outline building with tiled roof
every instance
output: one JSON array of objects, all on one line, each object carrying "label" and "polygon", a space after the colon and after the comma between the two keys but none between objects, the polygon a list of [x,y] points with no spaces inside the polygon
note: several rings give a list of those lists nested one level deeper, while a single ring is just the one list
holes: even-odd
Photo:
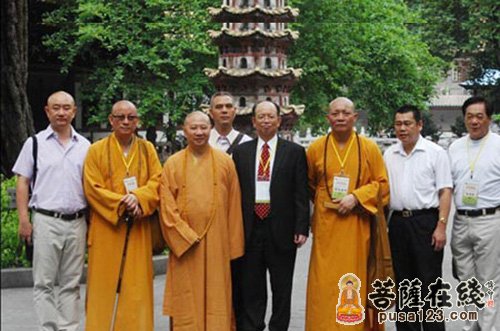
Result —
[{"label": "building with tiled roof", "polygon": [[465,100],[470,97],[470,93],[462,87],[461,88],[460,83],[468,78],[469,72],[470,60],[466,59],[458,58],[453,61],[453,64],[447,75],[436,87],[436,95],[429,101],[429,109],[434,123],[441,132],[451,131],[451,126],[455,124],[457,119],[462,120],[462,115],[461,108]]}]

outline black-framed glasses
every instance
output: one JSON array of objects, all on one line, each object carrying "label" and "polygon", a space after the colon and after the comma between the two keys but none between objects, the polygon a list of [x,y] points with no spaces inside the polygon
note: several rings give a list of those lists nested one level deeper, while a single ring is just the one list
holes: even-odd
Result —
[{"label": "black-framed glasses", "polygon": [[138,119],[139,117],[136,115],[119,115],[111,114],[112,118],[116,119],[121,122],[123,122],[126,118],[129,121],[133,121]]}]

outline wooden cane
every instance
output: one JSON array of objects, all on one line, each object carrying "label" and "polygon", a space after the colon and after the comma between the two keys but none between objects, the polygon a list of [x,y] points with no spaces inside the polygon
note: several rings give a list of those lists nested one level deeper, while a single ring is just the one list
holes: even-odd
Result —
[{"label": "wooden cane", "polygon": [[127,251],[130,232],[131,228],[132,228],[133,220],[131,215],[127,214],[125,217],[125,221],[127,226],[125,241],[120,265],[119,277],[118,279],[115,297],[115,301],[113,311],[112,319],[110,329],[110,331],[114,331],[116,318],[117,310],[119,299],[121,289],[121,285],[124,269],[126,255]]}]

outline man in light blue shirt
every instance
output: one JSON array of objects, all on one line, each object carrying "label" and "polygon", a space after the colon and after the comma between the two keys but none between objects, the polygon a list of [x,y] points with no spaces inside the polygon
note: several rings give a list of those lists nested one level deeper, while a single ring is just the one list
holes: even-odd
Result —
[{"label": "man in light blue shirt", "polygon": [[[37,168],[34,172],[33,146],[35,141],[31,137],[25,142],[12,171],[17,175],[16,201],[19,218],[19,235],[22,240],[33,241],[34,246],[33,265],[34,295],[35,308],[39,321],[39,331],[78,330],[80,318],[79,313],[80,292],[79,283],[83,270],[87,225],[85,219],[87,203],[84,196],[82,184],[83,163],[90,145],[89,141],[75,131],[71,124],[77,111],[73,97],[64,91],[54,92],[48,99],[45,111],[50,123],[48,127],[36,135],[37,153]],[[56,297],[54,289],[57,278],[59,282],[59,292]],[[29,210],[33,211],[30,224]],[[29,195],[30,184],[32,189],[31,199]],[[33,184],[33,176],[36,180]]]}]

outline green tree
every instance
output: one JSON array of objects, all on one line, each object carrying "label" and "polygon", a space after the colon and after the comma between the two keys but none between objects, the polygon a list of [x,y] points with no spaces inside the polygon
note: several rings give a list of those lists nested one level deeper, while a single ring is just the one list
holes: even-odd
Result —
[{"label": "green tree", "polygon": [[500,3],[495,0],[463,0],[464,10],[468,12],[468,18],[462,22],[463,29],[467,32],[467,41],[464,46],[467,53],[472,59],[475,66],[480,69],[493,68],[500,69]]},{"label": "green tree", "polygon": [[467,132],[463,116],[457,116],[453,125],[451,125],[451,131],[459,137],[460,137],[465,133]]},{"label": "green tree", "polygon": [[106,120],[111,104],[118,99],[125,98],[136,103],[144,126],[155,126],[165,113],[169,115],[171,133],[175,131],[175,127],[185,113],[195,108],[200,102],[210,86],[202,70],[205,64],[216,61],[216,50],[212,47],[206,31],[211,25],[206,8],[218,1],[208,0],[177,1],[171,0],[120,1],[88,0],[60,1],[60,7],[44,16],[44,23],[54,27],[54,32],[45,38],[44,44],[58,55],[63,64],[62,70],[66,71],[75,67],[84,67],[84,80],[82,84],[82,97],[90,107],[91,123],[98,123]]},{"label": "green tree", "polygon": [[402,1],[375,0],[371,1],[356,0],[352,1],[307,0],[296,0],[292,4],[300,8],[301,14],[294,27],[299,30],[301,36],[291,51],[290,62],[295,67],[301,67],[305,70],[302,78],[292,92],[293,102],[306,104],[307,108],[302,120],[317,129],[326,124],[323,115],[329,101],[337,96],[344,95],[353,99],[359,109],[367,110],[371,133],[378,132],[390,126],[394,109],[409,103],[424,107],[426,101],[433,92],[433,87],[439,77],[443,62],[432,55],[418,33],[408,28],[408,24],[420,19],[411,13]]},{"label": "green tree", "polygon": [[467,20],[469,15],[465,9],[463,0],[405,0],[411,10],[417,13],[420,19],[412,24],[411,28],[417,31],[421,34],[424,41],[428,44],[430,52],[434,55],[439,57],[449,63],[454,59],[465,55],[465,45],[468,39],[467,31],[464,30],[463,22]]},{"label": "green tree", "polygon": [[439,140],[439,136],[441,132],[440,128],[437,127],[432,118],[432,116],[429,111],[422,112],[423,127],[421,133],[422,136],[426,137],[430,136],[431,137],[433,141],[437,142]]},{"label": "green tree", "polygon": [[[486,68],[500,69],[500,3],[495,0],[406,0],[409,6],[418,12],[422,19],[412,26],[421,32],[424,40],[429,46],[431,53],[440,57],[449,63],[456,57],[464,57],[471,60],[471,77],[481,77]],[[495,107],[497,112],[500,112],[500,80],[493,86],[481,89],[476,92],[485,95]]]}]

